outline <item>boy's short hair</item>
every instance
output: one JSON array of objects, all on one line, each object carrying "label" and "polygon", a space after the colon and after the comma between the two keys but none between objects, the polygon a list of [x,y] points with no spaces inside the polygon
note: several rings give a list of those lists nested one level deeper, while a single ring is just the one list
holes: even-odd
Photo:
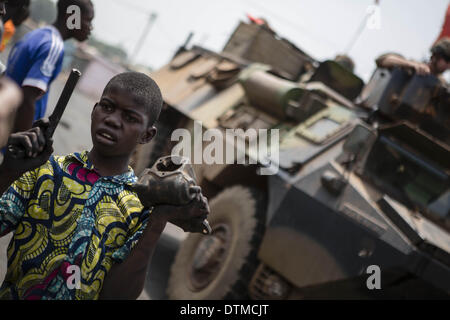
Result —
[{"label": "boy's short hair", "polygon": [[57,6],[58,12],[58,17],[63,17],[65,16],[67,12],[67,8],[72,5],[75,5],[79,6],[82,11],[88,8],[93,8],[93,4],[91,0],[58,0]]},{"label": "boy's short hair", "polygon": [[153,79],[143,73],[137,72],[125,72],[115,76],[109,81],[104,90],[102,96],[112,87],[118,87],[130,93],[133,97],[135,103],[146,106],[147,108],[147,113],[149,117],[149,126],[153,125],[159,117],[163,104],[163,98],[159,87]]}]

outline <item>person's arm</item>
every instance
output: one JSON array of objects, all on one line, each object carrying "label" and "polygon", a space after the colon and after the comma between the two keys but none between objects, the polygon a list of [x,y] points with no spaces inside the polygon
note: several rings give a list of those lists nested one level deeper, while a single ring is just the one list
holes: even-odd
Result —
[{"label": "person's arm", "polygon": [[406,59],[400,55],[392,54],[386,54],[377,59],[376,62],[377,67],[391,69],[396,67],[410,69],[414,70],[417,74],[430,74],[430,69],[426,64]]},{"label": "person's arm", "polygon": [[18,132],[25,131],[31,128],[33,123],[35,111],[35,102],[45,93],[37,87],[27,86],[22,87],[23,97],[23,101],[18,110],[14,126],[14,132]]},{"label": "person's arm", "polygon": [[8,172],[8,170],[2,166],[0,166],[0,194],[4,194],[5,192],[13,182],[17,180],[20,176],[10,172]]},{"label": "person's arm", "polygon": [[1,103],[0,112],[0,148],[5,146],[13,128],[13,124],[17,110],[22,101],[22,92],[18,86],[14,82],[10,80],[6,77],[2,77],[0,80],[0,99]]},{"label": "person's arm", "polygon": [[8,145],[11,144],[25,148],[26,157],[21,159],[14,159],[8,150],[6,151],[4,160],[0,166],[0,194],[2,194],[8,189],[10,185],[25,173],[39,167],[46,162],[53,152],[53,139],[45,137],[45,131],[48,126],[48,120],[38,122],[39,126],[33,128],[25,132],[19,132],[11,135],[8,141]]},{"label": "person's arm", "polygon": [[41,127],[37,127],[25,132],[14,134],[10,136],[8,143],[24,147],[27,157],[23,159],[13,159],[9,151],[6,152],[5,159],[0,166],[0,237],[4,236],[15,229],[21,220],[28,202],[31,192],[36,184],[37,170],[34,170],[46,162],[53,150],[51,138],[46,141],[44,135],[45,127],[48,126],[48,122],[42,121],[40,123]]},{"label": "person's arm", "polygon": [[[165,227],[166,223],[170,221],[177,221],[190,222],[194,221],[199,224],[204,220],[209,212],[209,206],[205,197],[199,194],[196,200],[190,203],[188,206],[180,207],[166,205],[156,206],[150,214],[149,220],[147,226],[138,242],[129,255],[122,263],[113,265],[106,277],[100,295],[100,299],[123,299],[132,300],[137,299],[144,287],[147,269],[152,257],[158,240]],[[195,229],[190,230],[183,228],[187,231],[195,231]]]}]

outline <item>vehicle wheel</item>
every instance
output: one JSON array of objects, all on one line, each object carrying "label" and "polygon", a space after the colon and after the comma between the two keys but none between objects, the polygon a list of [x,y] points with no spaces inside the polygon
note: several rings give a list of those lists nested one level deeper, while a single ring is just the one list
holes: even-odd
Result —
[{"label": "vehicle wheel", "polygon": [[257,253],[263,234],[265,226],[265,200],[261,193],[255,190],[239,186],[234,186],[223,191],[209,202],[211,212],[208,218],[212,229],[212,234],[208,236],[197,234],[190,234],[182,243],[173,263],[167,291],[168,299],[248,299],[248,284],[258,264]]}]

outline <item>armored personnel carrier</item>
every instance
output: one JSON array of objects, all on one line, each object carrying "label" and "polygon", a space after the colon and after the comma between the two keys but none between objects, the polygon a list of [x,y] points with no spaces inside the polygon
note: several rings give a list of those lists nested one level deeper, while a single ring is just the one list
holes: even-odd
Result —
[{"label": "armored personnel carrier", "polygon": [[[399,297],[409,294],[413,297],[447,296],[449,291],[449,237],[447,231],[434,222],[444,220],[448,207],[448,148],[405,124],[374,129],[367,121],[373,120],[375,108],[352,102],[359,96],[361,101],[376,100],[368,89],[360,96],[364,84],[361,79],[335,61],[318,62],[301,50],[262,25],[240,23],[221,54],[201,48],[181,49],[169,64],[152,74],[161,88],[166,105],[158,123],[158,135],[152,143],[140,149],[135,156],[134,168],[138,173],[155,162],[157,158],[172,153],[180,144],[179,138],[183,135],[184,148],[193,163],[198,183],[210,201],[211,213],[209,219],[212,235],[191,234],[182,242],[171,269],[167,294],[170,299],[269,299]],[[405,152],[400,155],[411,156],[413,164],[424,164],[424,181],[408,187],[404,198],[414,198],[416,190],[430,179],[438,185],[419,203],[430,212],[434,220],[423,217],[418,220],[412,216],[411,204],[367,177],[380,178],[387,164],[379,166],[378,158],[389,155],[398,160],[396,151],[392,155],[382,148],[390,148],[394,145]],[[417,136],[422,137],[432,155],[422,152],[416,157],[411,155]],[[381,271],[381,291],[378,284],[370,285],[371,269]],[[236,161],[204,161],[205,151],[214,159],[226,157],[231,150]],[[269,152],[260,157],[260,141],[266,142]],[[212,144],[222,146],[225,152],[218,157],[219,148],[211,148]],[[176,129],[185,129],[190,135],[176,134]],[[408,168],[408,172],[419,172],[416,167]]]}]

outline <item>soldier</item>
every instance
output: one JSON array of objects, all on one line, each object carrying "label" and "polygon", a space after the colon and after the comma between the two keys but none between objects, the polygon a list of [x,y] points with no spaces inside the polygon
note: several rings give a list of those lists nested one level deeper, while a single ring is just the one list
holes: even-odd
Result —
[{"label": "soldier", "polygon": [[[444,38],[435,43],[431,49],[432,54],[430,59],[427,63],[423,63],[407,59],[400,55],[395,53],[389,53],[381,56],[375,61],[378,67],[390,69],[396,68],[400,68],[412,70],[419,76],[432,75],[439,79],[441,85],[437,87],[425,108],[415,117],[411,118],[403,113],[398,113],[398,115],[418,124],[420,128],[430,133],[435,137],[448,143],[449,139],[450,117],[449,99],[450,95],[449,91],[450,87],[443,77],[443,73],[450,68],[450,38]],[[412,79],[404,90],[408,91],[409,85],[413,82]],[[419,95],[423,93],[418,91]]]},{"label": "soldier", "polygon": [[397,67],[410,69],[414,70],[418,74],[423,75],[428,74],[432,74],[439,78],[445,85],[446,81],[441,77],[443,73],[450,68],[450,38],[444,38],[437,42],[431,49],[431,57],[428,63],[423,63],[407,59],[400,55],[395,53],[390,53],[380,56],[376,61],[377,67],[391,69]]},{"label": "soldier", "polygon": [[355,65],[353,59],[351,59],[348,55],[338,54],[334,59],[334,60],[348,70],[352,72],[354,72]]}]

